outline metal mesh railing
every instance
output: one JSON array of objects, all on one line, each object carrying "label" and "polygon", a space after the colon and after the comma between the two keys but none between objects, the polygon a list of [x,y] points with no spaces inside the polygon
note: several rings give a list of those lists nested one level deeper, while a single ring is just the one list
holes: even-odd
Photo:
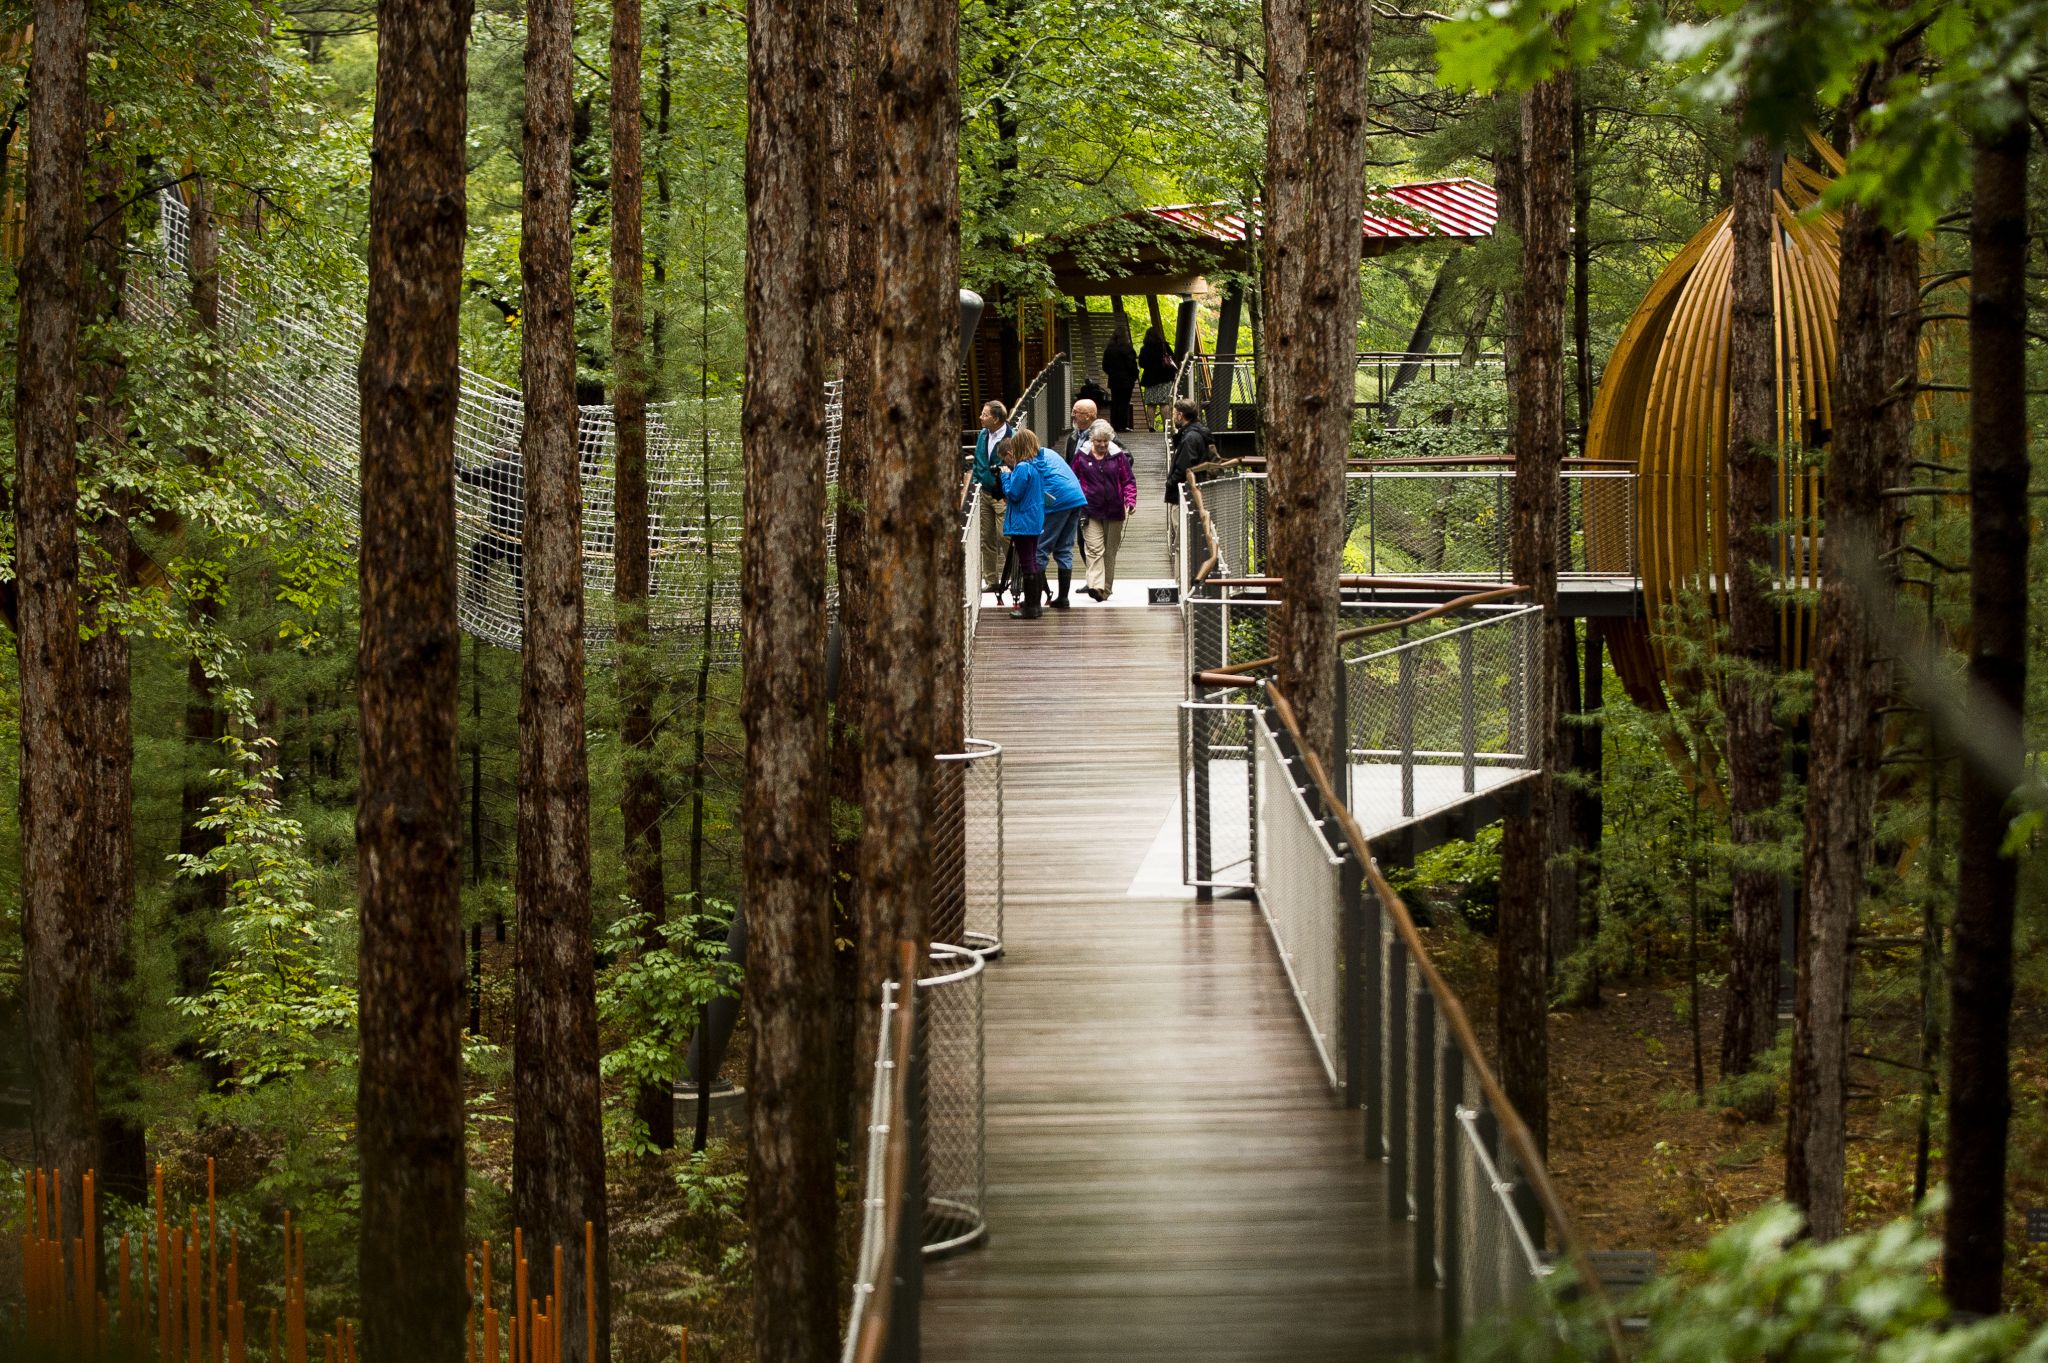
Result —
[{"label": "metal mesh railing", "polygon": [[987,1235],[987,1200],[983,978],[987,963],[983,956],[961,946],[933,943],[929,955],[931,973],[918,981],[926,1104],[923,1116],[925,1187],[922,1248],[928,1258],[968,1249]]},{"label": "metal mesh railing", "polygon": [[1201,888],[1250,889],[1255,880],[1256,828],[1253,801],[1253,707],[1242,703],[1191,701],[1180,706],[1180,804],[1182,823],[1182,871],[1184,883]]},{"label": "metal mesh railing", "polygon": [[1255,821],[1257,901],[1276,944],[1287,978],[1332,1088],[1340,1085],[1342,1033],[1339,936],[1342,914],[1342,860],[1330,846],[1329,831],[1311,809],[1270,725],[1256,722],[1253,736],[1255,784],[1252,799]]},{"label": "metal mesh railing", "polygon": [[[1511,463],[1429,467],[1354,468],[1346,476],[1346,559],[1353,570],[1377,577],[1419,576],[1449,580],[1512,580],[1510,545],[1514,472]],[[1569,469],[1561,476],[1560,571],[1566,577],[1636,577],[1636,474],[1622,469]],[[1266,473],[1233,466],[1213,471],[1200,479],[1201,503],[1214,527],[1215,577],[1255,576],[1268,571]],[[1183,594],[1211,547],[1200,520],[1190,517]]]},{"label": "metal mesh railing", "polygon": [[1259,417],[1258,368],[1254,352],[1244,351],[1216,355],[1193,352],[1181,358],[1175,376],[1174,397],[1196,401],[1215,430],[1244,431],[1257,429]]},{"label": "metal mesh railing", "polygon": [[981,956],[996,957],[1002,953],[1005,885],[1003,749],[994,742],[968,737],[965,752],[938,755],[934,778],[932,852],[935,881],[946,885],[933,909],[933,935],[952,938]]},{"label": "metal mesh railing", "polygon": [[1349,770],[1342,774],[1351,808],[1371,832],[1450,806],[1532,769],[1528,739],[1532,654],[1540,632],[1541,612],[1536,606],[1477,607],[1466,618],[1455,615],[1399,626],[1364,640],[1356,653],[1348,648],[1342,664],[1345,739]]},{"label": "metal mesh railing", "polygon": [[[359,511],[360,401],[357,378],[364,322],[360,313],[318,295],[223,248],[220,275],[220,342],[229,355],[226,395],[278,475],[267,490],[287,506],[319,501],[353,520]],[[702,629],[708,599],[712,624],[703,644],[721,663],[737,661],[742,468],[738,402],[685,400],[649,406],[647,426],[651,624],[657,629]],[[466,633],[510,648],[519,646],[522,625],[524,500],[520,445],[525,410],[518,391],[466,368],[461,371],[456,437],[459,618]],[[613,632],[614,493],[615,471],[613,409],[586,405],[578,413],[586,637],[595,650],[607,644]],[[168,327],[183,310],[180,282],[190,262],[189,210],[174,192],[159,194],[163,276],[138,271],[130,297],[138,320]],[[827,488],[837,487],[841,385],[826,384],[823,413]],[[829,494],[823,530],[829,554],[834,547],[836,520]]]},{"label": "metal mesh railing", "polygon": [[1456,997],[1435,970],[1407,911],[1371,859],[1360,824],[1343,808],[1322,763],[1302,751],[1300,731],[1284,695],[1268,682],[1263,706],[1251,707],[1257,752],[1258,895],[1327,1075],[1347,1105],[1363,1108],[1366,1154],[1386,1166],[1391,1218],[1409,1225],[1417,1282],[1438,1289],[1442,1344],[1449,1346],[1468,1325],[1518,1308],[1550,1267],[1542,1252],[1547,1230],[1577,1267],[1584,1290],[1604,1303],[1604,1294],[1574,1236],[1526,1128],[1501,1091]]},{"label": "metal mesh railing", "polygon": [[[916,1266],[921,1242],[921,1220],[908,1214],[916,1183],[914,1128],[916,1088],[913,1082],[918,996],[900,981],[885,982],[870,1087],[860,1235],[853,1276],[852,1301],[842,1346],[842,1363],[877,1363],[906,1328],[914,1331],[919,1309]],[[906,1280],[901,1271],[907,1265],[913,1270]],[[902,949],[907,956],[915,950],[906,943]]]}]

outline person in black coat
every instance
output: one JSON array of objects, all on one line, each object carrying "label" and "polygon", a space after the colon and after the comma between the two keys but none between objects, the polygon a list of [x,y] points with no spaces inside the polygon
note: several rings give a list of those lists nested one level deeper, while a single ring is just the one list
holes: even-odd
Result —
[{"label": "person in black coat", "polygon": [[1181,486],[1188,471],[1213,461],[1218,457],[1210,431],[1201,419],[1198,406],[1191,399],[1179,399],[1173,405],[1174,433],[1172,437],[1172,459],[1163,499],[1170,504],[1179,504]]},{"label": "person in black coat", "polygon": [[1148,418],[1148,430],[1160,430],[1165,409],[1172,400],[1177,363],[1159,327],[1153,326],[1147,330],[1144,344],[1137,357],[1140,365],[1140,381],[1143,386]]},{"label": "person in black coat", "polygon": [[1133,423],[1133,396],[1141,371],[1137,354],[1126,332],[1119,330],[1104,350],[1102,364],[1109,391],[1109,418],[1116,431],[1129,431]]}]

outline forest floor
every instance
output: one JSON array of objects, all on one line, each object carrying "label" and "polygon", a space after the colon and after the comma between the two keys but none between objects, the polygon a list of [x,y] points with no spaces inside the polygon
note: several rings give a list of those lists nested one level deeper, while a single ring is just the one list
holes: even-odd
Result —
[{"label": "forest floor", "polygon": [[[1604,982],[1599,1006],[1551,1012],[1551,1173],[1589,1248],[1656,1251],[1660,1264],[1705,1245],[1714,1233],[1783,1193],[1783,1083],[1771,1119],[1755,1122],[1716,1101],[1722,992],[1703,982],[1699,1012],[1704,1101],[1697,1096],[1688,975],[1663,972]],[[1868,1059],[1852,1063],[1848,1175],[1851,1228],[1869,1226],[1912,1210],[1920,1098],[1919,1073]],[[2013,1133],[2008,1256],[2009,1307],[2048,1321],[2048,1245],[2024,1243],[2025,1210],[2048,1205],[2048,1018],[2021,1012],[2015,1016]],[[1493,944],[1443,913],[1425,933],[1439,966],[1464,1001],[1484,1047],[1494,1050]],[[1865,1055],[1918,1058],[1919,1032],[1879,1004],[1858,1037]],[[1931,1156],[1934,1180],[1941,1178],[1939,1100]]]}]

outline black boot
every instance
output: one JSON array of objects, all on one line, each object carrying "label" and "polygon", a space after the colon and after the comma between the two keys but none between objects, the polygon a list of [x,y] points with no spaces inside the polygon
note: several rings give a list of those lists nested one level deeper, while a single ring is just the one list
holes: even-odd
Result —
[{"label": "black boot", "polygon": [[1042,613],[1040,604],[1045,590],[1045,580],[1043,574],[1030,574],[1025,577],[1020,606],[1009,613],[1012,619],[1039,619]]},{"label": "black boot", "polygon": [[1071,567],[1063,566],[1058,569],[1059,595],[1047,603],[1051,607],[1057,609],[1068,609],[1071,603],[1069,599],[1072,571]]}]

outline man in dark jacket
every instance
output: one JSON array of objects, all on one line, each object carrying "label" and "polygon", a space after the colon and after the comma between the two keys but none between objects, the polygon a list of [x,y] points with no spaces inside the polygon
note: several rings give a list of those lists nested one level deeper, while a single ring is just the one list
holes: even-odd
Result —
[{"label": "man in dark jacket", "polygon": [[1170,504],[1179,504],[1181,483],[1188,471],[1213,461],[1218,457],[1210,431],[1200,418],[1199,408],[1193,400],[1182,398],[1173,404],[1174,433],[1172,439],[1172,459],[1163,499]]}]

